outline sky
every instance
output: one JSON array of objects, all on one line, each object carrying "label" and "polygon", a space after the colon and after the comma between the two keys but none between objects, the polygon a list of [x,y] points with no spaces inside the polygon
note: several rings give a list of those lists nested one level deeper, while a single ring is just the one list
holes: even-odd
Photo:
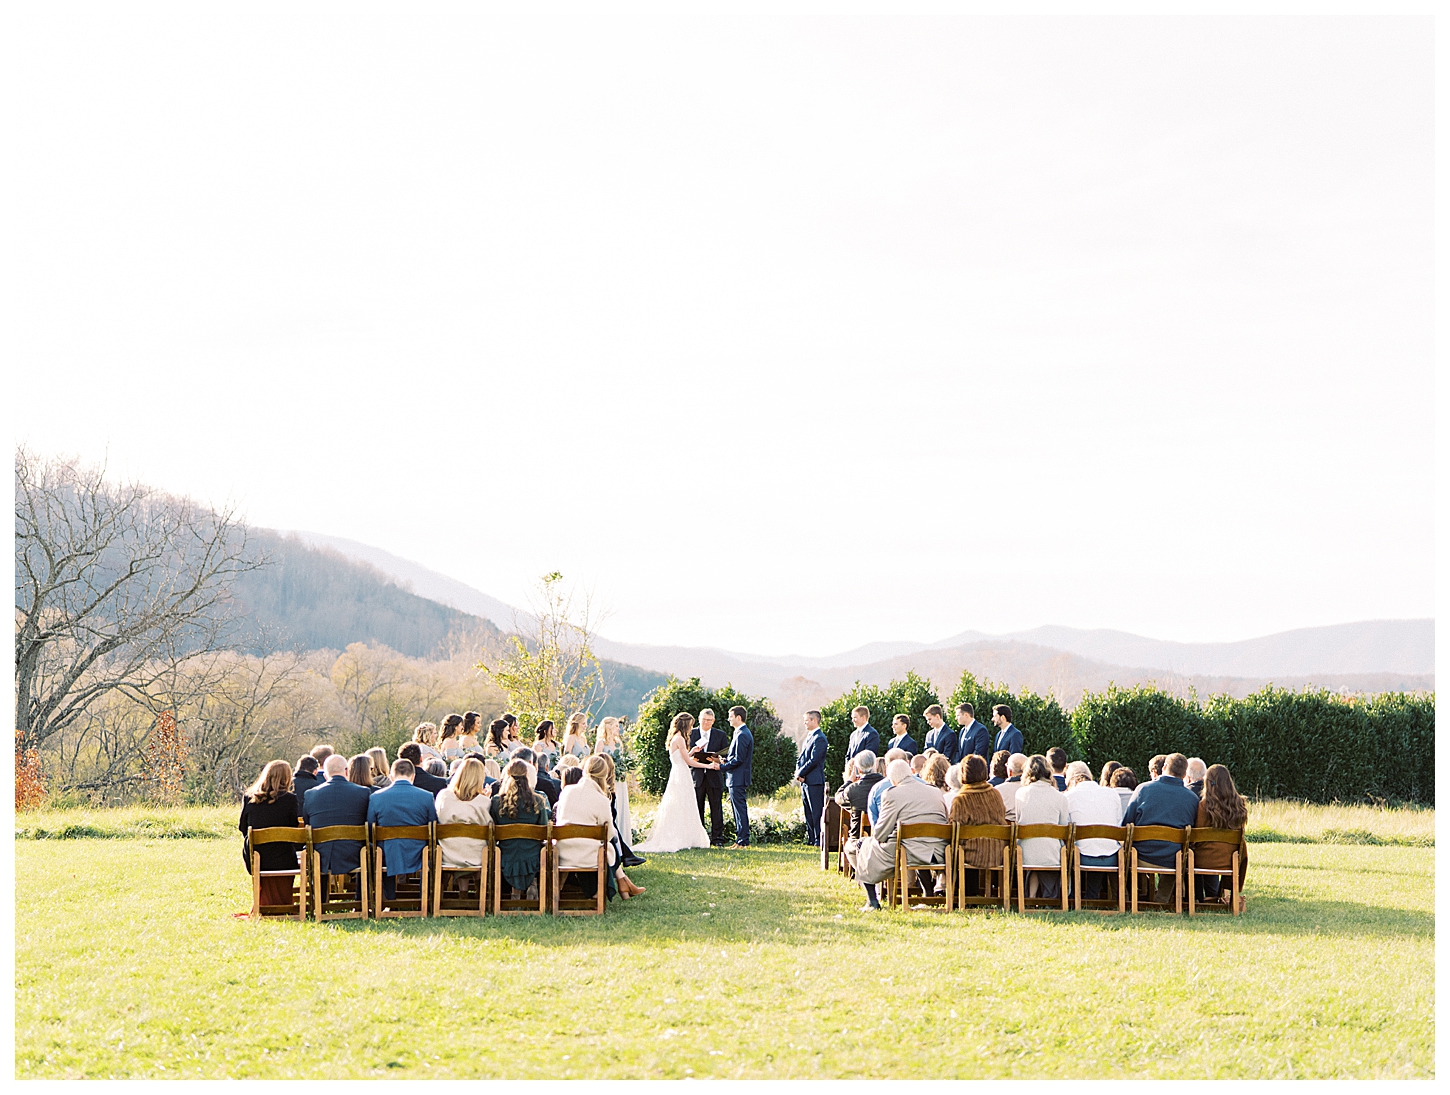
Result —
[{"label": "sky", "polygon": [[346,536],[410,558],[514,603],[556,568],[610,610],[602,632],[620,641],[708,645],[766,654],[827,654],[863,643],[1064,624],[1191,641],[1231,640],[1322,623],[1434,615],[1434,29],[1428,17],[995,16],[854,6],[431,7],[29,5],[13,14],[10,255],[20,274],[8,308],[17,438],[39,451],[107,461],[112,472],[241,510],[253,524]]}]

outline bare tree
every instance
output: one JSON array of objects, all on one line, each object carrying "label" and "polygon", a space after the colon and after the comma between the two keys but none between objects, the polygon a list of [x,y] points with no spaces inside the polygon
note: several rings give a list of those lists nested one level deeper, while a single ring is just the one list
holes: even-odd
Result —
[{"label": "bare tree", "polygon": [[117,692],[154,711],[178,665],[228,647],[234,631],[227,603],[227,585],[239,575],[266,562],[248,552],[246,530],[231,509],[216,511],[135,483],[108,483],[104,467],[86,467],[73,460],[43,459],[21,446],[15,454],[16,718],[21,741],[34,748],[84,718],[95,701]]}]

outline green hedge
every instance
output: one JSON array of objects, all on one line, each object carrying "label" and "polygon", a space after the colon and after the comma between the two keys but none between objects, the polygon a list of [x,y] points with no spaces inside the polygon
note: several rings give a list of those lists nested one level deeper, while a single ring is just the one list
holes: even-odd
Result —
[{"label": "green hedge", "polygon": [[739,705],[746,709],[746,723],[754,737],[751,794],[771,794],[793,778],[797,754],[795,742],[780,733],[782,723],[768,700],[748,696],[727,685],[718,689],[705,688],[698,677],[685,681],[673,677],[647,695],[639,708],[638,719],[630,731],[630,744],[639,761],[639,781],[644,790],[661,795],[668,783],[670,764],[665,745],[669,726],[676,713],[689,712],[697,718],[703,707],[715,711],[717,725],[728,737],[732,732],[728,722],[728,708]]}]

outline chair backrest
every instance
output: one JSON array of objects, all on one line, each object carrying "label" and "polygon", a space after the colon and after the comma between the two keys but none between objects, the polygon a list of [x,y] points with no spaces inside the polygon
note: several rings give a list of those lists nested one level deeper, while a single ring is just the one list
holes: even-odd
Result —
[{"label": "chair backrest", "polygon": [[374,842],[379,843],[393,839],[409,839],[427,841],[431,839],[431,825],[393,826],[373,825],[372,833]]},{"label": "chair backrest", "polygon": [[522,839],[545,840],[550,837],[551,827],[547,825],[516,824],[496,825],[494,829],[495,840],[514,839]]},{"label": "chair backrest", "polygon": [[317,844],[340,840],[353,840],[363,842],[368,841],[368,827],[364,824],[357,825],[340,825],[317,828],[311,830],[311,843]]},{"label": "chair backrest", "polygon": [[248,830],[248,839],[250,846],[272,843],[306,844],[308,831],[305,827],[284,827],[270,827]]},{"label": "chair backrest", "polygon": [[434,827],[434,834],[437,839],[464,838],[487,840],[493,831],[492,826],[470,823],[437,823]]},{"label": "chair backrest", "polygon": [[603,824],[594,825],[565,824],[552,826],[552,839],[594,839],[602,842],[607,839],[607,827]]},{"label": "chair backrest", "polygon": [[1095,825],[1087,825],[1083,826],[1074,826],[1073,833],[1074,843],[1087,839],[1109,839],[1121,842],[1128,840],[1128,828],[1121,826]]},{"label": "chair backrest", "polygon": [[898,841],[902,840],[920,838],[930,838],[950,840],[952,835],[952,825],[945,823],[904,823],[897,826],[897,835]]},{"label": "chair backrest", "polygon": [[993,839],[1007,841],[1013,840],[1014,828],[1011,824],[959,824],[955,827],[957,840],[978,839]]},{"label": "chair backrest", "polygon": [[1143,826],[1135,825],[1131,827],[1130,841],[1135,845],[1144,841],[1164,841],[1182,845],[1187,843],[1190,829],[1153,825]]},{"label": "chair backrest", "polygon": [[1189,835],[1186,842],[1191,844],[1208,843],[1224,843],[1238,845],[1244,843],[1244,829],[1218,829],[1193,827],[1187,830]]},{"label": "chair backrest", "polygon": [[1046,838],[1055,838],[1062,841],[1068,840],[1072,832],[1072,825],[1032,824],[1030,825],[1016,825],[1016,838],[1019,843],[1023,839]]}]

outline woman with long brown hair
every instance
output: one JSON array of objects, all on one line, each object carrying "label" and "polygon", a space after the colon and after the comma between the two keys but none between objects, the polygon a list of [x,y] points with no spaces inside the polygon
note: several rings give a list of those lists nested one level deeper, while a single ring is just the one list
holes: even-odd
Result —
[{"label": "woman with long brown hair", "polygon": [[390,768],[386,752],[382,747],[374,746],[366,751],[372,763],[372,784],[374,788],[380,790],[391,786]]},{"label": "woman with long brown hair", "polygon": [[[534,791],[529,781],[529,767],[521,760],[512,760],[504,770],[501,787],[491,796],[489,809],[494,825],[544,825],[549,821],[550,813],[547,797]],[[518,897],[523,897],[538,880],[541,841],[527,838],[510,838],[498,842],[502,877]]]},{"label": "woman with long brown hair", "polygon": [[368,754],[363,753],[354,756],[348,761],[347,778],[349,782],[373,789],[373,760]]},{"label": "woman with long brown hair", "polygon": [[463,756],[464,752],[460,739],[461,728],[464,720],[462,715],[454,713],[447,715],[440,729],[439,751],[445,761],[450,762]]},{"label": "woman with long brown hair", "polygon": [[[256,781],[245,791],[238,827],[244,838],[249,829],[298,826],[300,812],[293,788],[291,767],[285,760],[273,760],[264,766]],[[297,853],[303,848],[302,844],[267,843],[257,846],[262,872],[298,870]],[[266,905],[285,905],[293,900],[293,880],[289,877],[262,877],[261,882],[261,904]],[[245,841],[242,852],[245,866],[250,874],[250,853]]]},{"label": "woman with long brown hair", "polygon": [[[969,825],[1007,825],[1004,801],[994,786],[988,782],[986,761],[978,755],[970,754],[959,763],[962,787],[952,798],[949,810],[949,820],[952,824]],[[968,866],[976,868],[1001,867],[1005,841],[985,838],[970,838],[962,842],[961,849]],[[966,896],[975,896],[979,893],[977,872],[968,871]]]},{"label": "woman with long brown hair", "polygon": [[[1248,816],[1247,801],[1237,790],[1228,768],[1220,764],[1214,764],[1207,769],[1202,799],[1198,805],[1194,828],[1242,830],[1246,827]],[[1199,869],[1222,868],[1226,876],[1232,874],[1232,857],[1237,844],[1212,842],[1194,845],[1195,867]],[[1222,877],[1206,876],[1195,880],[1199,900],[1222,900]],[[1238,882],[1241,909],[1247,904],[1241,893],[1247,864],[1247,844],[1242,849]]]}]

